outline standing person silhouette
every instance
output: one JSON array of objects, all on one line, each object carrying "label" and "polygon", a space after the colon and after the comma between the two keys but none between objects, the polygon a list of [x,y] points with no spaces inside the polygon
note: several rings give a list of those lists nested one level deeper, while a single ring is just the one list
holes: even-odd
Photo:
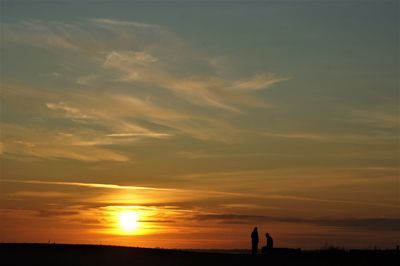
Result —
[{"label": "standing person silhouette", "polygon": [[272,250],[273,248],[273,238],[268,234],[270,233],[266,233],[266,246],[267,250]]},{"label": "standing person silhouette", "polygon": [[258,249],[259,238],[258,233],[258,228],[256,227],[255,226],[251,234],[252,244],[252,255],[257,255]]}]

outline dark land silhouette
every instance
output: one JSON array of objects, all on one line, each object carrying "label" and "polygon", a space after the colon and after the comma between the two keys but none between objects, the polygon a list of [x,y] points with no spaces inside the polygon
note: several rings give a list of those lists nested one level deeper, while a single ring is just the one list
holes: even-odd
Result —
[{"label": "dark land silhouette", "polygon": [[275,248],[267,254],[251,255],[250,249],[241,254],[223,253],[223,251],[193,251],[158,249],[95,245],[40,244],[8,244],[2,243],[0,247],[0,257],[1,265],[9,266],[20,265],[38,265],[45,266],[49,265],[68,266],[82,265],[89,266],[112,266],[116,265],[121,266],[127,265],[132,266],[138,265],[143,266],[201,266],[217,266],[275,265],[343,265],[348,266],[360,265],[364,266],[375,265],[399,265],[400,259],[400,252],[396,250],[343,250],[334,248],[314,251],[303,251],[296,249]]}]

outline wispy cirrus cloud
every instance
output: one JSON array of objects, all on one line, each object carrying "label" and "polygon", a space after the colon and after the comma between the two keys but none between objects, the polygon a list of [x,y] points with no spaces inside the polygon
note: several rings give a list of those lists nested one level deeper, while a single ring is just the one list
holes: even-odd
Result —
[{"label": "wispy cirrus cloud", "polygon": [[367,125],[379,129],[394,129],[398,131],[400,127],[400,111],[397,105],[393,108],[385,111],[379,110],[355,110],[351,111],[350,122],[357,123]]},{"label": "wispy cirrus cloud", "polygon": [[[66,23],[55,21],[32,20],[15,23],[2,23],[2,35],[3,33],[2,43],[6,45],[12,44],[32,46],[50,50],[54,52],[61,50],[65,52],[77,53],[85,53],[90,52],[92,57],[95,53],[112,46],[115,40],[106,37],[112,36],[131,44],[133,43],[138,44],[147,35],[162,35],[172,40],[173,38],[169,32],[165,29],[156,25],[152,25],[133,21],[120,21],[108,19],[89,19],[82,21],[76,21],[73,23]],[[106,33],[103,35],[97,35],[100,30]],[[135,34],[127,34],[131,32],[135,30]],[[145,42],[149,40],[146,38]]]},{"label": "wispy cirrus cloud", "polygon": [[81,85],[88,86],[92,85],[95,81],[97,78],[98,80],[98,75],[84,75],[86,76],[81,76],[77,78],[76,82]]},{"label": "wispy cirrus cloud", "polygon": [[[46,136],[50,141],[37,137],[33,138],[10,132],[6,133],[9,142],[22,141],[33,143],[31,149],[22,149],[10,143],[6,146],[3,152],[47,158],[67,158],[86,161],[95,161],[107,158],[119,161],[128,160],[127,156],[106,146],[123,143],[134,143],[141,140],[156,139],[166,139],[181,135],[204,141],[233,142],[243,129],[236,126],[232,120],[248,108],[268,105],[253,94],[289,78],[269,73],[257,73],[250,77],[231,77],[220,75],[208,55],[198,55],[185,45],[183,40],[170,30],[158,25],[153,25],[140,22],[93,18],[72,23],[34,20],[17,23],[2,23],[3,34],[2,45],[13,47],[20,45],[44,49],[56,57],[62,57],[61,61],[69,66],[58,69],[50,69],[48,73],[57,73],[57,81],[60,87],[42,88],[38,89],[34,85],[16,88],[12,85],[7,83],[4,95],[9,107],[18,102],[31,102],[31,116],[38,117],[48,125],[40,124],[38,131],[49,132]],[[77,124],[78,128],[66,130],[57,123],[51,122],[60,119]],[[208,70],[203,73],[191,70],[190,66],[201,63]],[[87,150],[81,152],[79,146],[92,146]],[[91,156],[100,151],[105,155]],[[18,112],[16,108],[4,111]]]},{"label": "wispy cirrus cloud", "polygon": [[232,80],[215,76],[195,76],[183,77],[173,73],[164,63],[156,64],[159,59],[145,52],[119,51],[113,51],[106,56],[103,67],[119,70],[122,74],[121,81],[142,81],[172,91],[176,96],[197,106],[207,105],[213,107],[229,111],[240,112],[240,108],[234,105],[262,106],[261,102],[247,93],[253,90],[258,90],[267,88],[274,84],[287,80],[288,78],[270,74],[256,75],[250,79],[236,80]]},{"label": "wispy cirrus cloud", "polygon": [[[367,202],[350,200],[332,199],[328,199],[312,197],[283,194],[269,193],[267,194],[255,191],[252,193],[228,190],[209,190],[194,186],[197,188],[180,186],[176,188],[164,187],[157,187],[137,186],[113,184],[95,183],[76,182],[56,181],[26,180],[8,179],[4,179],[1,181],[6,182],[28,184],[64,186],[83,187],[98,189],[125,190],[131,190],[160,192],[164,192],[169,194],[158,194],[158,197],[172,197],[169,193],[173,192],[178,193],[174,196],[179,196],[179,200],[184,200],[215,197],[216,199],[225,197],[228,198],[234,197],[243,199],[274,200],[286,200],[296,202],[313,202],[330,204],[335,203],[365,206],[378,206],[396,208],[400,208],[399,206],[395,205],[376,202]],[[131,199],[122,194],[118,194],[118,198],[123,198],[129,202]],[[149,199],[154,200],[151,196]],[[104,200],[109,202],[109,199]]]},{"label": "wispy cirrus cloud", "polygon": [[204,221],[212,221],[214,220],[229,224],[234,223],[247,223],[247,224],[271,222],[293,223],[297,224],[301,223],[340,228],[344,229],[346,228],[350,228],[354,230],[369,230],[392,231],[400,231],[400,218],[348,218],[344,219],[332,218],[314,218],[284,217],[279,217],[259,215],[235,214],[228,214],[199,214],[192,217],[194,219]]},{"label": "wispy cirrus cloud", "polygon": [[300,132],[279,132],[275,133],[269,132],[265,132],[260,135],[269,138],[279,138],[284,139],[299,140],[321,142],[341,142],[345,143],[374,142],[378,142],[392,141],[396,139],[395,135],[384,133],[386,134],[381,134],[377,132],[368,133],[370,132],[361,133],[352,133],[348,134],[344,133],[333,134],[329,133]]},{"label": "wispy cirrus cloud", "polygon": [[236,88],[244,90],[257,90],[264,89],[268,88],[274,84],[282,82],[287,80],[291,78],[286,77],[282,77],[272,74],[258,74],[247,80],[246,79],[242,80],[235,81],[233,87]]},{"label": "wispy cirrus cloud", "polygon": [[152,187],[136,186],[123,185],[109,184],[95,183],[75,182],[53,181],[28,180],[3,179],[2,181],[5,182],[12,182],[16,183],[33,184],[50,185],[71,186],[85,187],[94,188],[119,189],[136,190],[146,190],[167,191],[180,191],[178,190],[167,188],[156,188]]},{"label": "wispy cirrus cloud", "polygon": [[[289,78],[270,73],[256,73],[253,77],[238,79],[209,74],[198,74],[194,72],[186,75],[177,74],[179,70],[185,70],[187,64],[192,64],[201,61],[200,57],[193,56],[193,52],[186,48],[182,51],[181,46],[177,42],[184,42],[170,31],[160,26],[131,21],[119,21],[108,19],[92,19],[69,24],[54,22],[36,21],[24,22],[17,24],[4,24],[5,45],[9,41],[15,43],[23,43],[27,45],[36,45],[27,36],[37,36],[37,40],[49,38],[62,40],[70,45],[59,45],[60,50],[66,47],[76,47],[81,53],[85,51],[84,57],[88,60],[99,63],[102,67],[119,70],[123,74],[120,79],[134,81],[141,80],[172,90],[192,103],[205,103],[212,106],[234,110],[226,107],[229,101],[240,103],[251,104],[250,100],[245,101],[239,98],[247,98],[243,91],[265,89],[276,83],[284,81]],[[40,42],[41,47],[52,46],[57,46],[57,42]],[[212,64],[208,63],[209,70],[213,68]],[[105,34],[103,27],[108,26]],[[115,38],[107,38],[111,35]],[[169,56],[172,52],[174,57]],[[239,93],[234,89],[239,89]],[[256,98],[252,99],[256,103]]]},{"label": "wispy cirrus cloud", "polygon": [[[39,21],[24,21],[16,24],[12,24],[2,23],[2,29],[4,38],[2,38],[2,43],[6,45],[11,44],[19,44],[39,47],[49,49],[59,49],[71,51],[80,51],[80,46],[73,42],[74,38],[71,38],[67,32],[63,30],[64,26],[63,24],[53,22],[51,26],[43,22]],[[57,30],[61,30],[59,34],[56,34]]]},{"label": "wispy cirrus cloud", "polygon": [[16,192],[8,194],[8,196],[22,198],[54,198],[67,197],[71,196],[71,194],[63,192],[53,191],[41,191],[21,190]]},{"label": "wispy cirrus cloud", "polygon": [[74,107],[72,107],[66,103],[62,102],[58,102],[60,103],[46,103],[46,107],[50,109],[51,110],[59,111],[63,111],[66,117],[74,118],[79,119],[85,119],[89,118],[89,117],[81,112],[78,108]]},{"label": "wispy cirrus cloud", "polygon": [[29,160],[32,158],[57,160],[62,159],[70,159],[88,162],[105,161],[130,161],[131,157],[123,153],[100,146],[115,143],[110,138],[97,136],[97,132],[85,132],[78,131],[75,135],[70,131],[69,133],[57,132],[47,130],[35,127],[25,127],[17,125],[3,124],[2,126],[4,135],[2,137],[5,142],[3,156],[16,159],[25,160]]},{"label": "wispy cirrus cloud", "polygon": [[91,21],[98,24],[116,26],[122,26],[133,27],[152,28],[159,28],[159,26],[158,25],[145,23],[134,21],[125,21],[109,19],[91,18],[93,19],[88,19]]},{"label": "wispy cirrus cloud", "polygon": [[[63,102],[55,103],[46,103],[46,105],[50,110],[61,111],[64,117],[70,118],[87,124],[100,125],[104,128],[103,130],[104,134],[96,137],[114,137],[116,136],[135,137],[136,140],[140,138],[165,138],[172,135],[168,133],[155,132],[136,123],[128,121],[122,117],[124,113],[130,110],[132,111],[131,116],[140,116],[140,114],[151,117],[155,116],[157,117],[162,114],[166,117],[174,113],[165,110],[165,114],[161,108],[154,107],[150,104],[131,97],[119,99],[117,97],[112,101],[108,101],[108,104],[117,104],[116,113],[112,112],[111,108],[106,111],[101,110],[101,105],[102,103],[94,99],[93,105],[90,105],[90,110],[84,105],[89,103],[87,102],[79,104],[79,108]],[[92,108],[96,105],[98,109]],[[126,108],[122,108],[125,104]],[[104,101],[103,104],[107,104]]]},{"label": "wispy cirrus cloud", "polygon": [[197,159],[218,158],[234,158],[259,157],[263,157],[270,156],[270,154],[266,153],[215,153],[203,151],[180,151],[176,153],[178,157],[190,159]]}]

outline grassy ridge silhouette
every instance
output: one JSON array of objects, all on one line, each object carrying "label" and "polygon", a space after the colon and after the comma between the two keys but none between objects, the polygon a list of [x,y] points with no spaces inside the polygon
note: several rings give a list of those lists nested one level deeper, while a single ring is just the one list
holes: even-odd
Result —
[{"label": "grassy ridge silhouette", "polygon": [[397,265],[400,260],[400,252],[397,250],[352,250],[348,251],[341,249],[328,249],[312,251],[305,251],[290,249],[277,249],[266,255],[251,256],[250,254],[236,254],[196,251],[156,249],[114,246],[92,245],[46,244],[17,244],[0,244],[0,260],[3,265],[11,266],[16,265],[58,265],[62,266],[67,265],[84,265],[88,266],[95,265],[110,265],[171,266],[176,266],[183,265],[196,266],[205,265],[209,266],[270,265],[372,265]]}]

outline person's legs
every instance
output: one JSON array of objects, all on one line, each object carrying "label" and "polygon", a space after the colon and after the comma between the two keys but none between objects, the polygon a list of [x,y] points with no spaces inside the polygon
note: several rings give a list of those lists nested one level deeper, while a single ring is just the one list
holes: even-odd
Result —
[{"label": "person's legs", "polygon": [[252,245],[252,253],[253,255],[257,255],[258,248],[258,244],[253,242]]}]

